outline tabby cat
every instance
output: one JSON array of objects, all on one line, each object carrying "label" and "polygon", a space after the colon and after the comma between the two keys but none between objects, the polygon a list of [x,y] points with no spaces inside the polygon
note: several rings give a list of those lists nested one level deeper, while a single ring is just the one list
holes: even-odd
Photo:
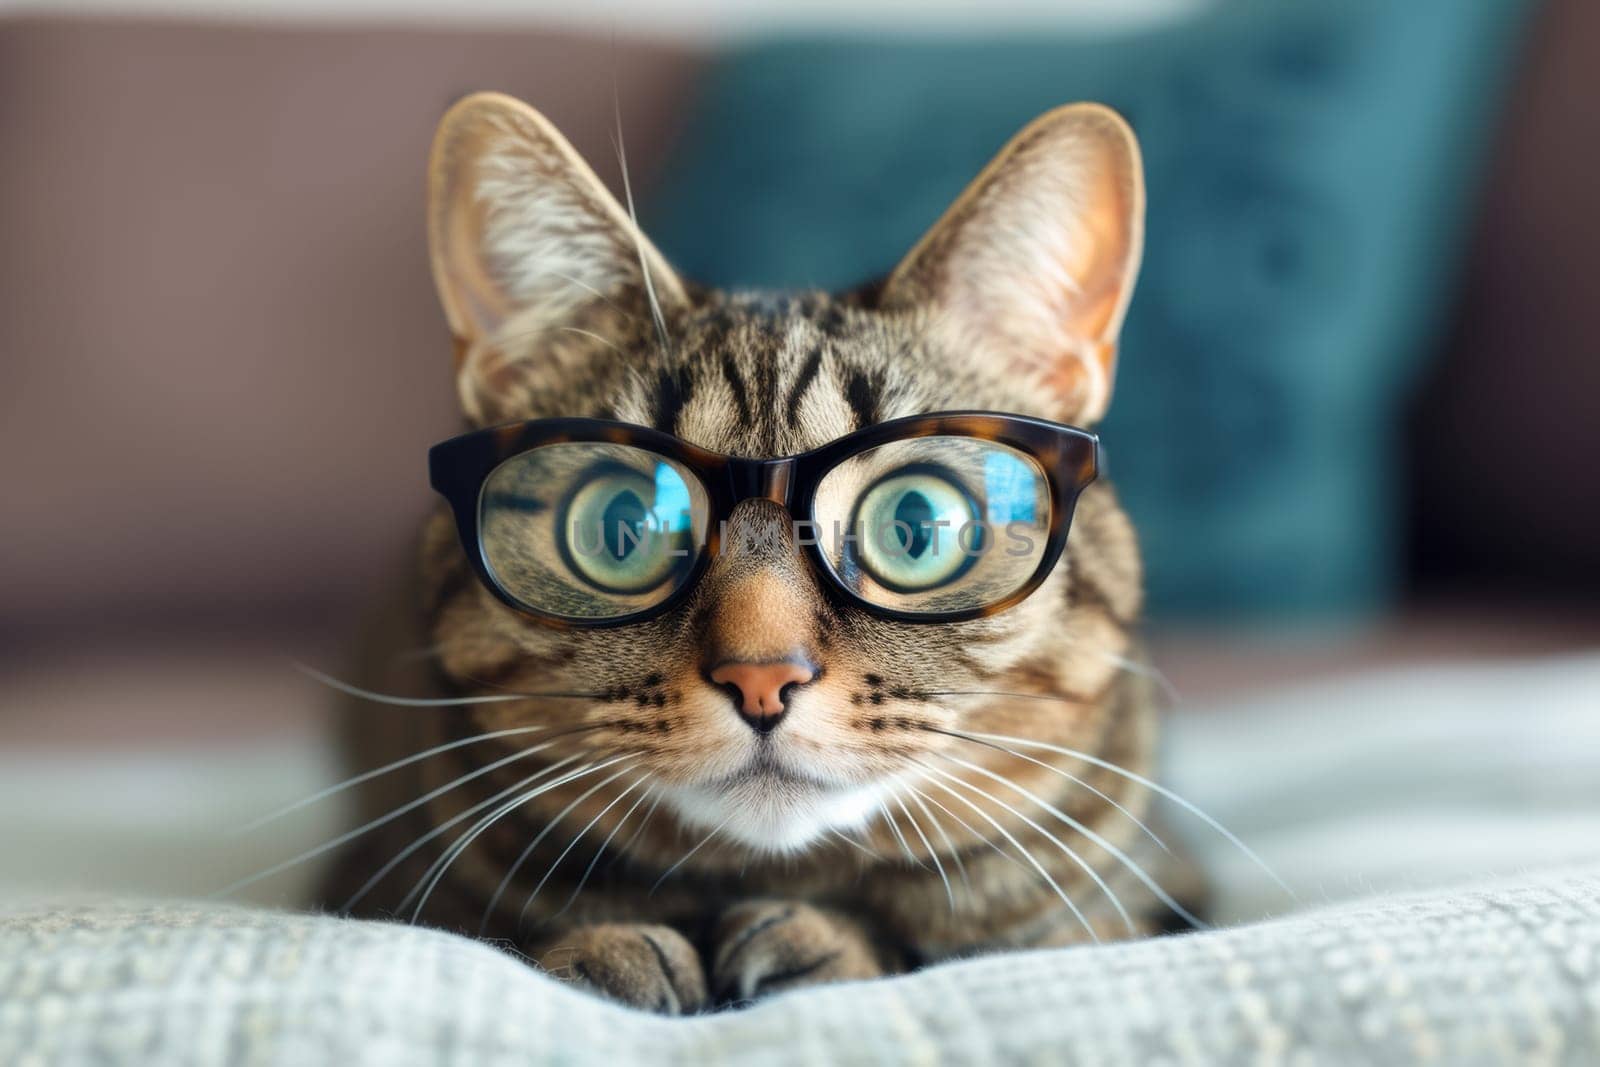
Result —
[{"label": "tabby cat", "polygon": [[[1090,427],[1109,404],[1117,337],[1141,258],[1142,166],[1131,130],[1108,108],[1080,103],[1048,112],[1017,135],[884,282],[844,295],[713,292],[678,276],[570,146],[534,109],[500,94],[463,99],[443,118],[431,157],[429,223],[434,274],[456,344],[455,386],[470,427],[513,426],[458,448],[503,447],[528,419],[593,418],[660,431],[650,439],[685,451],[641,470],[629,431],[609,429],[505,463],[458,516],[441,507],[423,529],[417,607],[396,611],[446,707],[363,719],[365,763],[436,749],[385,777],[388,819],[340,869],[331,904],[464,930],[510,945],[550,972],[637,1007],[682,1014],[817,982],[891,974],[955,955],[1148,934],[1166,927],[1197,884],[1147,823],[1155,720],[1133,630],[1141,608],[1141,570],[1134,534],[1110,487],[1098,480],[1078,493],[1063,554],[1032,591],[999,611],[947,591],[919,599],[917,575],[897,583],[893,564],[808,548],[780,486],[757,484],[720,517],[686,498],[690,453],[712,465],[795,456],[910,415],[976,409]],[[889,503],[895,519],[997,507],[1039,464],[978,434],[947,447],[947,457],[981,455],[987,489],[917,462],[843,481],[834,494]],[[662,549],[602,535],[583,557],[551,516],[589,508],[603,520],[658,511],[675,501],[718,549],[660,569]],[[1024,489],[1006,514],[1034,520],[1068,502]],[[932,604],[935,622],[873,608]],[[584,446],[612,458],[586,468]]]}]

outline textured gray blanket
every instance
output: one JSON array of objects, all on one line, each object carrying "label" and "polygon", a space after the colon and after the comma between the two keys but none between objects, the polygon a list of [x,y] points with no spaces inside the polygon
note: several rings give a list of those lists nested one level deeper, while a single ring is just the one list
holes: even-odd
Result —
[{"label": "textured gray blanket", "polygon": [[0,1064],[156,1063],[160,1064],[385,1065],[577,1063],[1161,1063],[1600,1063],[1600,867],[1589,866],[1446,893],[1375,899],[1229,930],[1125,944],[980,958],[893,979],[799,991],[741,1010],[677,1021],[630,1012],[553,981],[500,950],[440,933],[400,926],[204,905],[104,905],[17,911],[0,917]]}]

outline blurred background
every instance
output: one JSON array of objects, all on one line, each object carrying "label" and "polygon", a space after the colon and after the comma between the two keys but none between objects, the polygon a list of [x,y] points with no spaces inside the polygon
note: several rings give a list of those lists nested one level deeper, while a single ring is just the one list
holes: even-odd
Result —
[{"label": "blurred background", "polygon": [[[1014,131],[1039,112],[1067,100],[1102,99],[1127,114],[1144,143],[1151,204],[1145,273],[1130,313],[1112,414],[1103,427],[1109,469],[1140,529],[1148,555],[1153,656],[1174,687],[1174,757],[1193,792],[1229,805],[1204,770],[1343,718],[1353,732],[1407,718],[1427,726],[1405,745],[1288,766],[1349,784],[1350,760],[1410,783],[1438,762],[1441,811],[1503,813],[1507,794],[1559,809],[1503,833],[1555,855],[1595,827],[1570,809],[1599,810],[1600,755],[1538,731],[1600,716],[1600,685],[1586,655],[1600,650],[1600,210],[1600,6],[1586,0],[1370,0],[1287,4],[1250,0],[874,0],[741,4],[730,1],[98,0],[53,4],[0,1],[0,466],[6,490],[0,560],[0,892],[67,882],[109,889],[202,893],[331,834],[342,810],[323,808],[270,842],[220,847],[206,836],[334,779],[329,700],[289,659],[338,670],[356,630],[405,566],[426,493],[424,450],[456,430],[448,339],[427,272],[422,169],[435,121],[463,93],[498,88],[538,106],[619,189],[611,132],[616,98],[645,226],[686,274],[722,285],[844,286],[885,272]],[[1450,763],[1449,739],[1473,731],[1546,791],[1488,786],[1477,763]],[[291,900],[301,869],[258,889],[258,899]]]}]

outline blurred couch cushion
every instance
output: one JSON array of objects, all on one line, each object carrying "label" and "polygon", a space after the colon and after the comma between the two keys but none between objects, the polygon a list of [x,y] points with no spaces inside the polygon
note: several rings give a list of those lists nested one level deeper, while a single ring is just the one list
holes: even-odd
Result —
[{"label": "blurred couch cushion", "polygon": [[717,69],[649,221],[660,244],[692,276],[723,285],[850,285],[889,269],[1010,135],[1036,114],[1068,100],[1102,99],[1128,115],[1144,142],[1150,197],[1146,266],[1125,333],[1117,395],[1104,429],[1108,466],[1141,530],[1148,555],[1152,609],[1158,613],[1356,612],[1381,604],[1391,593],[1398,546],[1393,463],[1397,405],[1430,342],[1454,266],[1464,210],[1525,5],[1517,0],[1362,0],[1340,5],[1227,4],[1180,25],[1123,35],[978,42],[832,39],[761,44],[730,57]]},{"label": "blurred couch cushion", "polygon": [[388,569],[426,504],[425,448],[456,430],[449,344],[429,276],[423,222],[423,171],[435,121],[455,98],[476,89],[499,88],[536,103],[613,182],[613,86],[620,93],[635,184],[646,185],[671,135],[699,61],[683,49],[561,32],[406,30],[50,20],[0,20],[0,282],[0,471],[8,493],[0,549],[0,630],[121,617],[224,618],[348,602]]}]

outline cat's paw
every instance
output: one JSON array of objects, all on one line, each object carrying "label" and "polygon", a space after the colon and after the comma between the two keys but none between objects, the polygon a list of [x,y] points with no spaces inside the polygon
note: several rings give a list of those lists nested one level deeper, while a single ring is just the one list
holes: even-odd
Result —
[{"label": "cat's paw", "polygon": [[666,1014],[683,1014],[697,1011],[706,1005],[707,981],[698,953],[683,935],[664,925],[621,923],[577,927],[537,950],[534,958],[543,969],[554,976],[589,987],[606,996],[629,1005]]},{"label": "cat's paw", "polygon": [[770,993],[816,983],[878,976],[884,971],[864,930],[857,923],[804,904],[780,901],[753,901],[737,905],[723,914],[716,928],[710,966],[713,993],[719,1003],[746,1001]]}]

